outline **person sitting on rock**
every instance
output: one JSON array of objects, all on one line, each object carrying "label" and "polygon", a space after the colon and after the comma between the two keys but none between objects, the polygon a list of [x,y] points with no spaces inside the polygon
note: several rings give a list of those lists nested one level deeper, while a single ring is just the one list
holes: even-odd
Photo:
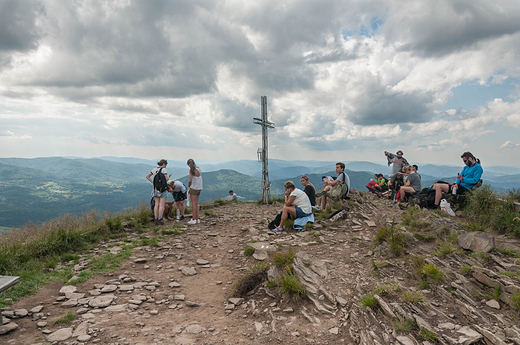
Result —
[{"label": "person sitting on rock", "polygon": [[458,174],[456,182],[451,184],[443,183],[435,183],[432,188],[436,190],[435,199],[435,208],[438,208],[442,197],[442,193],[452,193],[454,188],[456,190],[455,194],[459,195],[463,195],[469,191],[478,183],[481,178],[484,170],[480,164],[480,160],[474,157],[474,155],[470,152],[464,152],[461,157],[465,165],[461,173]]},{"label": "person sitting on rock", "polygon": [[314,209],[315,207],[315,188],[311,182],[310,184],[310,178],[306,175],[305,175],[301,177],[301,184],[305,187],[304,191],[307,195],[308,196],[311,203],[312,208]]},{"label": "person sitting on rock", "polygon": [[238,200],[238,196],[237,194],[232,191],[234,190],[230,190],[229,193],[231,195],[231,199],[227,200],[230,202],[237,202]]},{"label": "person sitting on rock", "polygon": [[336,173],[338,173],[338,177],[332,181],[324,181],[324,186],[322,191],[318,192],[317,197],[322,197],[321,202],[321,208],[323,211],[326,207],[326,201],[329,191],[336,185],[341,181],[345,182],[346,188],[343,197],[347,197],[349,193],[350,189],[350,180],[348,175],[344,172],[345,168],[345,164],[339,161],[336,165]]},{"label": "person sitting on rock", "polygon": [[292,181],[288,181],[284,184],[285,190],[285,201],[280,222],[280,224],[272,231],[279,232],[283,231],[283,224],[286,219],[291,215],[295,218],[301,218],[306,217],[312,214],[312,207],[309,199],[306,193],[299,189],[297,189]]},{"label": "person sitting on rock", "polygon": [[404,185],[400,187],[400,193],[399,191],[401,201],[407,201],[407,193],[411,195],[415,195],[416,193],[420,192],[422,188],[421,183],[421,178],[419,174],[417,174],[415,168],[412,166],[407,166],[403,169],[405,169],[405,173],[407,177],[406,181]]}]

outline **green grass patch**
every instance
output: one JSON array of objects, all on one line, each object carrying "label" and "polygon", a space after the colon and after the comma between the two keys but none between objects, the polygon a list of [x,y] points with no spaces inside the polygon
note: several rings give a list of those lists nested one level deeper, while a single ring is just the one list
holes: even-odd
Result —
[{"label": "green grass patch", "polygon": [[279,287],[280,291],[287,294],[293,298],[293,299],[297,299],[304,295],[307,291],[299,280],[295,273],[290,270],[286,270],[282,276],[280,280]]},{"label": "green grass patch", "polygon": [[412,303],[421,304],[421,305],[426,303],[425,302],[424,299],[423,299],[421,291],[404,291],[402,295],[403,299],[404,300]]},{"label": "green grass patch", "polygon": [[520,258],[520,252],[519,254],[516,250],[503,248],[501,247],[495,247],[495,251],[507,256],[516,258]]},{"label": "green grass patch", "polygon": [[428,341],[435,342],[438,337],[434,332],[430,331],[425,328],[421,328],[420,333],[419,331],[419,336],[423,339]]},{"label": "green grass patch", "polygon": [[375,298],[373,293],[371,293],[364,295],[361,299],[361,304],[366,307],[374,309],[375,308],[378,306],[378,303],[376,299]]},{"label": "green grass patch", "polygon": [[284,252],[278,252],[274,254],[273,258],[273,262],[276,266],[284,268],[285,267],[292,267],[292,263],[295,257],[295,254],[292,248],[291,248]]},{"label": "green grass patch", "polygon": [[254,254],[255,250],[252,246],[246,246],[244,250],[244,255],[248,256],[252,256]]},{"label": "green grass patch", "polygon": [[79,316],[75,313],[70,311],[68,313],[62,317],[58,319],[53,322],[54,325],[59,324],[64,324],[69,323],[76,319]]},{"label": "green grass patch", "polygon": [[392,325],[395,330],[400,333],[406,333],[410,332],[415,329],[416,329],[416,325],[415,322],[409,320],[402,317],[398,317],[397,319],[392,320]]}]

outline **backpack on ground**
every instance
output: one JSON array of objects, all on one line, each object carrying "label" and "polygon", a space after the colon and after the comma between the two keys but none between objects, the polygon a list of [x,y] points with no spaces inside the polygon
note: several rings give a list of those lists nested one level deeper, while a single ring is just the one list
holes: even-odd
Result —
[{"label": "backpack on ground", "polygon": [[435,202],[435,196],[436,192],[435,190],[428,187],[425,188],[424,188],[413,198],[412,203],[413,205],[417,205],[421,207],[422,208],[434,208]]},{"label": "backpack on ground", "polygon": [[160,169],[154,177],[154,188],[161,193],[162,193],[168,189],[168,186],[166,178],[162,173],[162,169],[164,168],[160,168]]},{"label": "backpack on ground", "polygon": [[275,219],[271,221],[268,225],[268,228],[271,230],[275,229],[279,224],[280,224],[282,216],[282,212],[280,212],[275,218]]}]

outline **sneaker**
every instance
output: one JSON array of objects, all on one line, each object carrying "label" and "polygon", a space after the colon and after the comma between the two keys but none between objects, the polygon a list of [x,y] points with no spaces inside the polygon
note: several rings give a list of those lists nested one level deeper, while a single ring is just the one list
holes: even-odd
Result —
[{"label": "sneaker", "polygon": [[271,231],[275,232],[281,232],[283,231],[283,227],[279,226],[277,227]]},{"label": "sneaker", "polygon": [[187,225],[188,224],[192,225],[197,223],[196,220],[192,219],[189,221],[188,221]]},{"label": "sneaker", "polygon": [[180,220],[184,220],[185,218],[183,214],[180,218]]},{"label": "sneaker", "polygon": [[200,219],[197,219],[196,222],[198,224],[200,224]]}]

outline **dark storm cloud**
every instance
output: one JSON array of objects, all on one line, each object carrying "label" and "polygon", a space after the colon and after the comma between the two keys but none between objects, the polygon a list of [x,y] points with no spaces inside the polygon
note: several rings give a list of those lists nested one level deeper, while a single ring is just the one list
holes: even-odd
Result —
[{"label": "dark storm cloud", "polygon": [[375,125],[396,124],[409,122],[414,123],[428,122],[434,114],[427,104],[431,102],[432,96],[419,91],[407,93],[395,92],[379,92],[373,90],[367,93],[367,97],[360,101],[357,109],[349,118],[354,124],[361,125]]},{"label": "dark storm cloud", "polygon": [[36,24],[36,18],[42,14],[42,8],[38,1],[12,0],[2,0],[0,3],[0,71],[11,63],[12,59],[12,53],[17,52],[26,52],[36,48],[40,37],[40,32]]},{"label": "dark storm cloud", "polygon": [[[415,54],[429,56],[441,56],[455,52],[474,48],[480,42],[520,32],[520,3],[516,1],[500,1],[474,0],[452,1],[442,0],[430,2],[425,6],[411,6],[407,3],[403,3],[404,7],[394,7],[391,21],[384,32],[388,41],[406,41],[398,49],[402,51],[410,51]],[[405,18],[409,25],[403,26],[398,24]]]}]

